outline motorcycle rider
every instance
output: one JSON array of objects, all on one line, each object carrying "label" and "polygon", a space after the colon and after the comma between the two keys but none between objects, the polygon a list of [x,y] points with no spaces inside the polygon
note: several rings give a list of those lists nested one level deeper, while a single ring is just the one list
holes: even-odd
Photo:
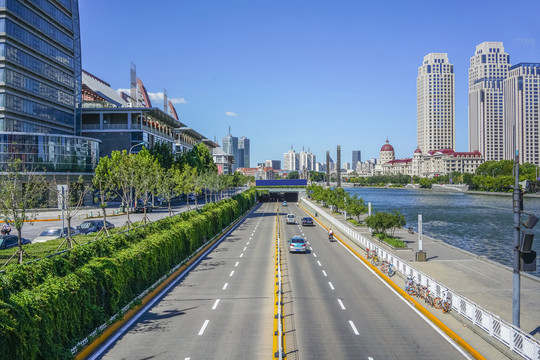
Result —
[{"label": "motorcycle rider", "polygon": [[12,229],[11,224],[10,226],[9,222],[5,222],[2,227],[1,230],[2,235],[10,235],[10,233]]},{"label": "motorcycle rider", "polygon": [[329,236],[329,240],[332,241],[334,238],[334,234],[331,228],[330,228],[328,232]]}]

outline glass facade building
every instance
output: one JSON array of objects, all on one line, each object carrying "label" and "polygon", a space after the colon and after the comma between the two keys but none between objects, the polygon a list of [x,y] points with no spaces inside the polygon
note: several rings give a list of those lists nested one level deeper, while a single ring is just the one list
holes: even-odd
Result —
[{"label": "glass facade building", "polygon": [[92,172],[99,158],[99,140],[81,137],[81,56],[78,0],[0,0],[0,170],[15,158],[22,159],[26,168],[42,168],[50,172]]}]

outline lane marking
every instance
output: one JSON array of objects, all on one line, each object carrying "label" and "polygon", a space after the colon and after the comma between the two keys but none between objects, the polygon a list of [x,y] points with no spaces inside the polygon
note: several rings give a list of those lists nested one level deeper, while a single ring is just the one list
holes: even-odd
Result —
[{"label": "lane marking", "polygon": [[349,320],[349,323],[352,329],[355,334],[355,335],[359,335],[359,333],[353,322]]},{"label": "lane marking", "polygon": [[316,257],[317,257],[316,253],[313,253],[313,256]]},{"label": "lane marking", "polygon": [[250,242],[249,241],[245,244],[248,245],[249,245]]},{"label": "lane marking", "polygon": [[200,336],[201,334],[202,336],[209,322],[209,320],[206,320],[203,325],[198,334]]},{"label": "lane marking", "polygon": [[246,251],[247,247],[244,247],[243,251]]},{"label": "lane marking", "polygon": [[331,282],[328,282],[329,285],[332,290],[336,290],[335,289]]},{"label": "lane marking", "polygon": [[234,266],[237,267],[239,263],[238,261],[237,261]]},{"label": "lane marking", "polygon": [[225,283],[222,289],[223,290],[224,290],[228,287],[228,283]]},{"label": "lane marking", "polygon": [[229,276],[232,277],[234,273],[234,269],[233,272],[232,270]]},{"label": "lane marking", "polygon": [[243,252],[240,256],[241,259],[243,256]]},{"label": "lane marking", "polygon": [[326,274],[325,270],[322,270],[324,276],[327,277],[327,272]]},{"label": "lane marking", "polygon": [[321,266],[322,266],[321,262],[319,261],[317,261],[318,265]]},{"label": "lane marking", "polygon": [[212,310],[215,310],[217,308],[218,304],[220,301],[220,299],[217,299],[214,304],[212,308]]},{"label": "lane marking", "polygon": [[338,299],[338,302],[340,306],[342,309],[342,310],[346,310],[346,309],[342,301],[340,300],[342,299]]},{"label": "lane marking", "polygon": [[190,360],[189,356],[188,358],[183,359],[185,360]]}]

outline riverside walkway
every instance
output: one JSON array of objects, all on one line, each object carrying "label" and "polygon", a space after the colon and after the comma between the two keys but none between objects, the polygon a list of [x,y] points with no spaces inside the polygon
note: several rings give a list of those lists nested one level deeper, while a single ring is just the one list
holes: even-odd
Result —
[{"label": "riverside walkway", "polygon": [[[489,260],[485,257],[476,255],[427,236],[422,237],[422,246],[427,255],[425,262],[415,262],[415,254],[418,249],[418,234],[411,234],[405,229],[397,229],[395,235],[408,244],[408,249],[395,249],[373,237],[366,226],[357,227],[345,220],[343,214],[336,214],[304,198],[302,204],[306,211],[324,225],[332,228],[339,238],[354,247],[360,248],[361,254],[365,254],[363,247],[344,230],[343,226],[348,227],[388,253],[400,259],[407,264],[492,314],[494,319],[512,323],[513,274],[511,268]],[[453,310],[444,315],[440,310],[429,308],[432,313],[485,356],[490,359],[521,358],[517,353],[511,350],[513,344],[508,345],[492,337],[490,333],[498,329],[482,329],[472,322],[482,317],[477,310],[466,314],[470,309]],[[538,342],[540,338],[540,278],[521,272],[521,313],[520,320],[521,330],[532,338],[532,347],[530,341],[525,343],[530,355],[522,358],[540,359]],[[403,275],[399,273],[390,280],[403,287],[405,279]],[[340,224],[341,230],[334,225]],[[453,306],[460,306],[454,301]],[[496,325],[498,322],[489,320]]]}]

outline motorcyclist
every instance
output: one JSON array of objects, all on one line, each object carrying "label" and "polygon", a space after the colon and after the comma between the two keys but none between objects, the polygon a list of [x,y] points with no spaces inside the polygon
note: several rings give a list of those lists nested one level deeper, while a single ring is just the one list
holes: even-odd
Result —
[{"label": "motorcyclist", "polygon": [[329,229],[328,233],[329,235],[329,239],[331,242],[334,238],[334,234],[332,230],[333,229]]},{"label": "motorcyclist", "polygon": [[10,233],[12,229],[11,225],[7,222],[5,222],[2,227],[1,229],[1,233],[4,235],[10,235]]}]

